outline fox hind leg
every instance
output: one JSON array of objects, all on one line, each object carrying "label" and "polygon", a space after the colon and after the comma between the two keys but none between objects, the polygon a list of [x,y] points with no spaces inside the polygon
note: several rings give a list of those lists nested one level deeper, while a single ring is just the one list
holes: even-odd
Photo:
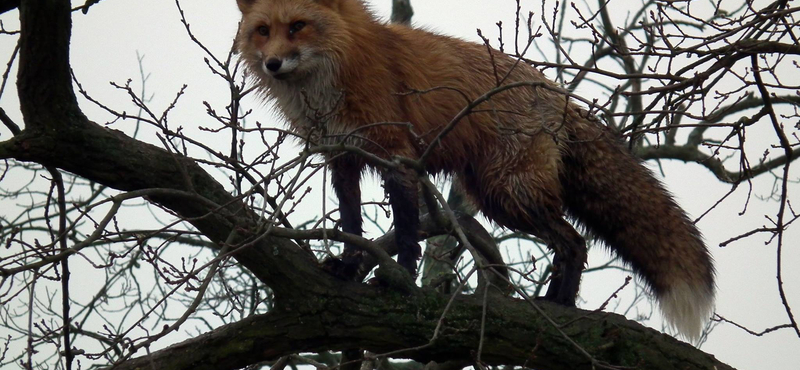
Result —
[{"label": "fox hind leg", "polygon": [[462,187],[476,202],[487,217],[503,226],[537,236],[545,241],[550,249],[554,251],[553,274],[545,298],[564,305],[574,306],[579,287],[581,274],[587,261],[587,251],[584,239],[563,217],[563,206],[561,196],[561,187],[557,167],[541,162],[518,166],[519,171],[497,170],[495,164],[469,166],[459,177]]},{"label": "fox hind leg", "polygon": [[545,295],[546,299],[563,305],[574,306],[579,288],[581,275],[587,259],[587,251],[584,239],[570,224],[560,217],[555,217],[548,220],[545,225],[540,225],[540,230],[533,233],[545,240],[554,252],[554,257],[552,262],[553,272],[548,289]]},{"label": "fox hind leg", "polygon": [[492,211],[494,220],[504,226],[537,236],[543,240],[554,253],[552,264],[552,273],[549,286],[544,298],[557,303],[568,306],[575,306],[575,302],[579,288],[581,275],[587,260],[587,250],[584,238],[563,218],[559,207],[554,207],[552,204],[553,198],[543,204],[520,204],[516,202],[508,202]]}]

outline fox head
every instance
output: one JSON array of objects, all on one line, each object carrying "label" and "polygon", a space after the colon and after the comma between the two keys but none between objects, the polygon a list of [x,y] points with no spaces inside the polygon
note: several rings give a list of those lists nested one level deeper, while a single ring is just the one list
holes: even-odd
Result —
[{"label": "fox head", "polygon": [[242,19],[237,37],[237,48],[250,70],[268,85],[277,80],[290,82],[309,78],[320,72],[331,73],[347,50],[351,40],[348,28],[353,11],[360,9],[362,13],[366,14],[363,4],[358,0],[236,0],[242,15]]}]

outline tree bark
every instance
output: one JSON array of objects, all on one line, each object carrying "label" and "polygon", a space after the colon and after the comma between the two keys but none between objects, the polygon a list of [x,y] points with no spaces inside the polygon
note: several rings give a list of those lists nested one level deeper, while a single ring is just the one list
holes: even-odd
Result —
[{"label": "tree bark", "polygon": [[[138,359],[131,360],[113,368],[119,370],[143,368],[172,369],[232,369],[294,353],[361,348],[376,354],[392,353],[389,357],[413,359],[420,362],[458,360],[474,361],[480,345],[483,296],[458,296],[445,313],[450,297],[430,290],[418,290],[409,296],[389,290],[347,282],[340,290],[299,302],[285,302],[270,313],[251,317]],[[617,314],[570,309],[547,302],[529,302],[489,294],[481,362],[492,365],[515,365],[539,369],[588,369],[605,368],[609,365],[642,369],[732,369],[687,344],[631,321]],[[566,325],[556,328],[547,317]],[[438,334],[433,341],[435,330],[441,322]]]}]

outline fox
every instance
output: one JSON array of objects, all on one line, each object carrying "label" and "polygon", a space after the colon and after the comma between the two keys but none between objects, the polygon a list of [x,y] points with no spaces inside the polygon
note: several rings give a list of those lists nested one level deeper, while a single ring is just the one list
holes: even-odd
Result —
[{"label": "fox", "polygon": [[[657,178],[629,151],[620,136],[574,102],[559,86],[530,64],[489,47],[405,25],[381,22],[362,0],[236,0],[242,15],[235,44],[246,71],[265,100],[271,101],[296,135],[313,144],[343,144],[356,149],[324,154],[338,200],[341,231],[361,236],[362,230],[360,179],[367,171],[380,175],[391,206],[398,250],[397,261],[414,277],[421,254],[417,233],[419,228],[418,175],[448,175],[488,219],[506,228],[530,234],[542,239],[554,253],[553,272],[544,299],[574,307],[583,270],[587,262],[586,241],[568,220],[572,220],[622,258],[643,281],[655,297],[668,324],[691,341],[698,337],[713,308],[716,270],[700,232]],[[343,263],[358,263],[354,246],[344,244]],[[398,158],[423,161],[420,170]],[[389,169],[380,163],[397,163]]]}]

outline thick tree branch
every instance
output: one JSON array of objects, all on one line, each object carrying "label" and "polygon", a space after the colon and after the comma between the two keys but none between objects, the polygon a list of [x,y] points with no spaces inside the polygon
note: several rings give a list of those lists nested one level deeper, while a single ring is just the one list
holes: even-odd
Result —
[{"label": "thick tree branch", "polygon": [[[154,196],[150,199],[186,219],[211,240],[221,244],[234,227],[243,229],[240,235],[245,235],[242,246],[234,254],[235,258],[278,293],[296,294],[299,287],[290,282],[312,279],[322,285],[331,278],[319,270],[316,261],[290,241],[283,238],[259,237],[254,217],[239,200],[227,193],[222,186],[190,159],[132,139],[117,131],[105,129],[86,120],[61,120],[69,127],[84,125],[80,130],[61,129],[51,134],[25,130],[22,134],[5,143],[4,148],[18,160],[32,161],[50,166],[54,166],[119,190],[134,190],[156,188],[168,188],[194,193],[210,202],[186,202],[184,197]],[[216,209],[208,204],[217,204]]]},{"label": "thick tree branch", "polygon": [[[458,296],[448,311],[444,311],[450,297],[428,290],[419,291],[410,296],[367,286],[353,284],[335,293],[319,296],[317,300],[299,305],[288,304],[265,315],[254,316],[141,358],[128,361],[114,368],[118,370],[145,368],[172,369],[232,369],[293,353],[362,348],[379,355],[392,352],[388,357],[413,359],[420,362],[475,358],[478,346],[483,298],[478,296]],[[536,303],[542,311],[558,322],[568,324],[556,329],[528,302],[490,295],[483,350],[480,357],[485,364],[523,365],[528,368],[545,369],[582,369],[622,367],[644,369],[732,369],[687,344],[661,334],[616,314],[569,309],[546,302]],[[566,333],[593,357],[589,359],[564,338],[560,331]],[[430,341],[439,325],[438,337]],[[414,350],[400,351],[411,346]]]},{"label": "thick tree branch", "polygon": [[390,19],[392,23],[404,24],[409,25],[414,13],[411,5],[409,0],[392,0],[392,11]]},{"label": "thick tree branch", "polygon": [[20,6],[20,0],[0,0],[0,14],[4,13],[10,10],[15,9]]},{"label": "thick tree branch", "polygon": [[[0,15],[10,10],[17,9],[20,5],[20,0],[0,0]],[[86,0],[86,3],[78,8],[82,10],[85,14],[91,6],[95,4],[100,2],[102,0]]]},{"label": "thick tree branch", "polygon": [[[195,193],[210,202],[190,202],[174,197],[151,197],[153,201],[185,218],[211,240],[221,245],[234,227],[242,229],[242,246],[233,254],[236,258],[278,294],[294,295],[308,292],[309,286],[321,288],[335,280],[318,268],[316,261],[290,241],[282,238],[260,237],[257,233],[256,216],[247,210],[241,201],[233,197],[215,180],[191,159],[130,138],[118,131],[107,129],[87,120],[78,106],[73,92],[69,66],[69,43],[71,23],[69,1],[61,0],[22,1],[21,16],[20,68],[18,74],[19,97],[26,130],[0,146],[1,155],[59,168],[119,190],[136,190],[154,188],[167,188]],[[306,284],[310,278],[317,284]],[[209,203],[219,205],[210,208]]]}]

